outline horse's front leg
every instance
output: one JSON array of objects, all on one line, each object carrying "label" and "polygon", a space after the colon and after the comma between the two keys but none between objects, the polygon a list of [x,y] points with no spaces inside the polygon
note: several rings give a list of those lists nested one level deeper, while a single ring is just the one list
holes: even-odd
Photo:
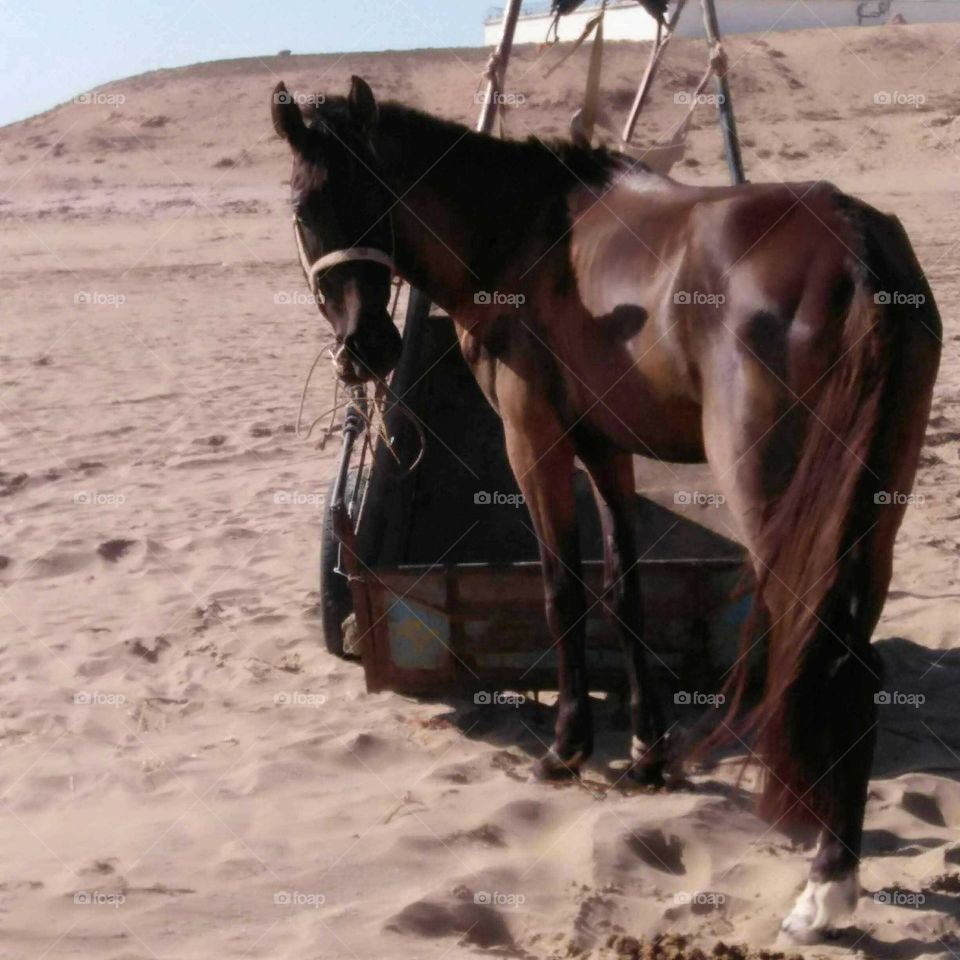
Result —
[{"label": "horse's front leg", "polygon": [[554,742],[537,766],[537,774],[550,780],[574,776],[593,750],[593,734],[585,653],[585,589],[582,577],[575,499],[572,482],[575,450],[541,390],[502,367],[497,379],[497,399],[503,420],[509,462],[525,499],[539,542],[545,592],[546,619],[553,644],[557,652],[559,703]]}]

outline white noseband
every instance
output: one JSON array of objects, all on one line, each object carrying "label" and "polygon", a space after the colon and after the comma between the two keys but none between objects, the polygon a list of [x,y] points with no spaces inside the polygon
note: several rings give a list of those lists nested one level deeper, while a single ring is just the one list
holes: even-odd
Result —
[{"label": "white noseband", "polygon": [[395,272],[394,259],[376,248],[358,246],[335,251],[325,254],[311,264],[304,243],[301,224],[295,216],[293,222],[297,248],[302,268],[312,293],[321,307],[324,301],[319,285],[319,278],[322,273],[335,266],[352,261],[367,261],[377,263],[389,269],[392,276]]}]

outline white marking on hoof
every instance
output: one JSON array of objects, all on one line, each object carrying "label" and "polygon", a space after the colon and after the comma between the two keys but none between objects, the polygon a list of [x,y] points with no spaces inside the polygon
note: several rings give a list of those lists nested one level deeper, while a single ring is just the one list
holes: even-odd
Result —
[{"label": "white marking on hoof", "polygon": [[631,742],[630,756],[632,761],[638,761],[643,759],[649,749],[646,743],[636,736],[633,736]]},{"label": "white marking on hoof", "polygon": [[790,944],[808,945],[820,942],[833,930],[837,919],[854,911],[860,891],[858,872],[854,871],[841,880],[824,882],[808,881],[790,913],[784,920],[781,926],[780,941]]}]

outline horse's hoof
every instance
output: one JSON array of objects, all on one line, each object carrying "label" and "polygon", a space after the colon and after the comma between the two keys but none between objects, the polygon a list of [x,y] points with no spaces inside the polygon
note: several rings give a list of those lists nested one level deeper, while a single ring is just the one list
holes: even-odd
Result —
[{"label": "horse's hoof", "polygon": [[660,750],[655,751],[648,748],[638,737],[634,736],[631,743],[631,762],[627,770],[627,776],[633,782],[642,786],[659,788],[665,786],[666,762]]},{"label": "horse's hoof", "polygon": [[534,764],[534,773],[537,780],[553,782],[568,780],[579,777],[579,769],[584,757],[583,752],[577,751],[569,760],[563,760],[551,747],[547,753]]},{"label": "horse's hoof", "polygon": [[788,916],[782,923],[775,945],[777,947],[791,947],[812,946],[824,943],[829,938],[829,932],[825,929],[816,929],[801,921],[797,921]]},{"label": "horse's hoof", "polygon": [[854,911],[859,891],[858,873],[854,872],[841,880],[821,882],[810,880],[796,902],[792,911],[782,922],[778,944],[807,946],[818,944],[830,939],[836,935],[835,920]]},{"label": "horse's hoof", "polygon": [[665,765],[661,760],[651,762],[634,762],[627,769],[627,777],[634,783],[641,786],[651,788],[663,788],[668,784],[664,777]]}]

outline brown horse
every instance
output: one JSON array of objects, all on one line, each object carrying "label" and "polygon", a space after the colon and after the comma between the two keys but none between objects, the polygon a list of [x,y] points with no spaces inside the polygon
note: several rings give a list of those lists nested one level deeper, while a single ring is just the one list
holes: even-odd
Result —
[{"label": "brown horse", "polygon": [[881,666],[869,643],[888,591],[894,541],[915,474],[939,360],[941,328],[932,295],[900,223],[823,182],[707,188],[685,186],[612,153],[569,144],[500,141],[394,103],[378,106],[368,84],[354,77],[348,97],[327,98],[308,123],[281,83],[273,94],[272,124],[293,150],[292,182],[301,256],[341,344],[341,371],[354,380],[385,376],[397,359],[398,338],[386,312],[389,266],[450,313],[465,357],[503,421],[508,454],[541,543],[548,624],[559,654],[559,704],[554,743],[538,767],[544,777],[570,776],[590,757],[593,739],[584,648],[585,605],[571,474],[578,457],[593,478],[605,534],[607,591],[622,640],[631,694],[632,774],[644,783],[662,783],[666,759],[664,718],[646,664],[637,551],[632,537],[633,453],[678,462],[709,462],[736,518],[756,573],[755,617],[766,652],[766,683],[759,705],[743,717],[746,649],[733,670],[727,735],[747,737],[766,773],[762,807],[774,821],[807,820],[821,831],[809,882],[783,927],[794,940],[814,941],[855,905],[864,804],[873,751]]}]

